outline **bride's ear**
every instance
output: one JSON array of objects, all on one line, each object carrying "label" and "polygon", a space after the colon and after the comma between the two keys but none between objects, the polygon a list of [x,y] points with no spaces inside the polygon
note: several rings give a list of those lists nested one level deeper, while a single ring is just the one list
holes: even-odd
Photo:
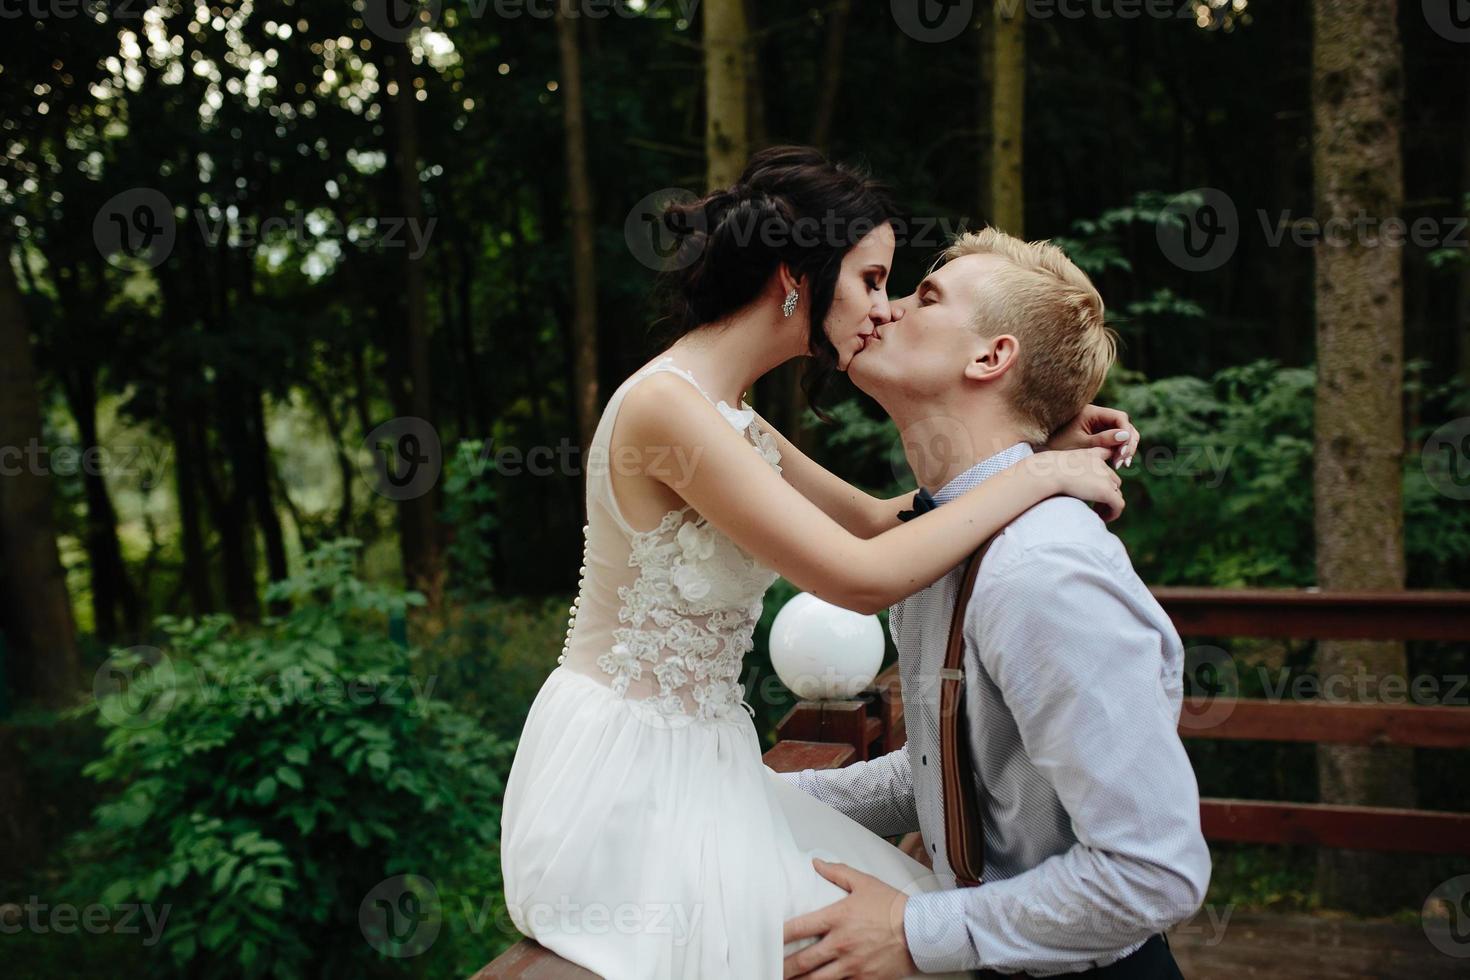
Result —
[{"label": "bride's ear", "polygon": [[780,289],[783,295],[794,289],[802,290],[806,283],[806,276],[796,277],[787,263],[782,262],[778,265],[777,276]]}]

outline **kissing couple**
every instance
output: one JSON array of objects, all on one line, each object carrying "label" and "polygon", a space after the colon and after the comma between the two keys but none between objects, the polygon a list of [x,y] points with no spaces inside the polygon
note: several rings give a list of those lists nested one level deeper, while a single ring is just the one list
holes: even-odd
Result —
[{"label": "kissing couple", "polygon": [[[1139,436],[1121,412],[1091,406],[1116,353],[1099,292],[1061,250],[989,229],[957,237],[911,296],[888,297],[898,212],[884,186],[807,148],[779,147],[756,153],[736,184],[664,213],[695,259],[665,276],[674,339],[611,394],[589,449],[622,464],[587,474],[584,560],[562,654],[530,706],[503,797],[501,850],[507,908],[517,929],[568,960],[610,979],[1054,975],[1179,977],[1163,933],[1199,908],[1211,874],[1194,775],[1177,734],[1184,655],[1178,635],[1106,525],[1124,511],[1118,468],[1131,460]],[[769,588],[778,576],[827,601],[868,615],[890,607],[909,736],[903,749],[838,770],[777,774],[766,766],[739,675]],[[813,403],[833,371],[843,371],[893,417],[924,486],[915,498],[878,499],[823,468],[774,429],[742,397],[764,373],[805,356],[804,387]],[[941,739],[940,676],[951,634],[960,638],[962,740]],[[975,802],[976,866],[953,867],[948,815],[960,794]],[[810,218],[865,233],[821,238],[788,233]],[[884,839],[918,830],[932,870]],[[686,472],[627,464],[672,453],[699,461]],[[923,445],[940,437],[951,445],[935,473],[920,468]]]}]

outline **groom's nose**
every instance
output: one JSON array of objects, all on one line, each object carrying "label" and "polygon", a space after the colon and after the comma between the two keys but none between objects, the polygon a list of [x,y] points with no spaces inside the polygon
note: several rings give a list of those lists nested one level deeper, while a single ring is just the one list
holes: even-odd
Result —
[{"label": "groom's nose", "polygon": [[903,297],[891,301],[887,304],[888,308],[888,313],[887,322],[893,322],[902,319],[906,312],[907,308],[907,301],[912,297]]}]

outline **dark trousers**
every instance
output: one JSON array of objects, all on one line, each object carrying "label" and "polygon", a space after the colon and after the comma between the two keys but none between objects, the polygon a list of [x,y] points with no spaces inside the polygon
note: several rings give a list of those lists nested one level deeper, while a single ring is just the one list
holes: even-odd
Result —
[{"label": "dark trousers", "polygon": [[[1148,939],[1141,947],[1125,957],[1105,966],[1063,975],[1055,980],[1069,980],[1074,977],[1101,980],[1184,980],[1169,948],[1166,937],[1162,934],[1156,934]],[[1027,976],[1023,974],[1003,974],[993,971],[977,971],[976,976],[985,980],[998,980],[1003,977]]]}]

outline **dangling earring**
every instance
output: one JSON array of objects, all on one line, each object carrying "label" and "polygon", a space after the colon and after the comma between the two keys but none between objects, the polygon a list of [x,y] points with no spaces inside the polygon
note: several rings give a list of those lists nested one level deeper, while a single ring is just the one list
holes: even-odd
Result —
[{"label": "dangling earring", "polygon": [[782,305],[783,316],[788,318],[793,315],[798,301],[798,291],[794,286],[786,296]]}]

